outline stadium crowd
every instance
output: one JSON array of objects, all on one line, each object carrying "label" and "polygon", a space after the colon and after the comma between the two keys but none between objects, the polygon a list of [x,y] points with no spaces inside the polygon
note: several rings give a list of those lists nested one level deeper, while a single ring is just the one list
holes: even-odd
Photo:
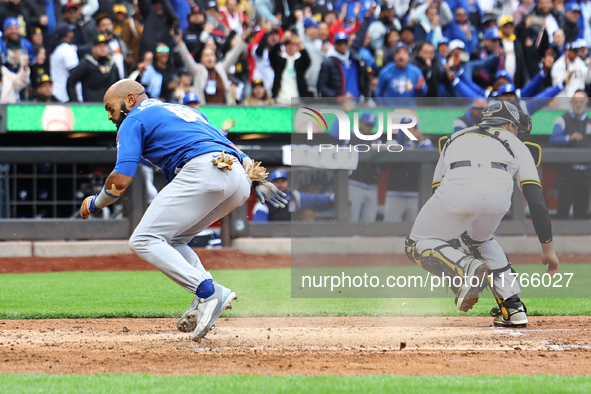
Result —
[{"label": "stadium crowd", "polygon": [[0,5],[2,68],[1,103],[27,102],[100,102],[105,91],[116,80],[129,77],[142,83],[150,97],[181,104],[188,93],[193,93],[201,104],[289,105],[293,98],[318,96],[371,98],[377,104],[388,104],[390,97],[537,97],[542,101],[530,101],[524,106],[531,114],[555,96],[572,97],[575,91],[591,88],[588,48],[591,43],[591,0],[391,0],[378,3],[367,0],[146,0],[121,1],[103,0],[3,0]]}]

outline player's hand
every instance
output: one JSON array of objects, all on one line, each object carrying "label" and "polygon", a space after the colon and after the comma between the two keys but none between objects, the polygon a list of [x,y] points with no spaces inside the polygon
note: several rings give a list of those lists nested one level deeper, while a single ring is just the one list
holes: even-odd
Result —
[{"label": "player's hand", "polygon": [[551,242],[546,244],[542,244],[542,248],[543,250],[541,256],[542,262],[544,265],[548,265],[547,272],[550,276],[554,276],[559,270],[559,260],[553,248],[553,243]]},{"label": "player's hand", "polygon": [[578,132],[574,132],[574,133],[570,135],[569,141],[581,141],[583,139],[583,135],[582,134]]},{"label": "player's hand", "polygon": [[98,211],[98,210],[94,204],[94,200],[96,199],[97,195],[93,195],[95,196],[88,196],[82,203],[80,209],[80,215],[82,219],[86,219],[92,214]]},{"label": "player's hand", "polygon": [[254,186],[255,194],[261,203],[269,202],[273,207],[278,208],[284,208],[289,202],[285,199],[286,195],[285,193],[277,189],[273,183],[264,181],[266,182],[256,183]]},{"label": "player's hand", "polygon": [[235,118],[231,118],[233,119],[227,119],[222,126],[222,130],[225,131],[229,131],[235,124]]}]

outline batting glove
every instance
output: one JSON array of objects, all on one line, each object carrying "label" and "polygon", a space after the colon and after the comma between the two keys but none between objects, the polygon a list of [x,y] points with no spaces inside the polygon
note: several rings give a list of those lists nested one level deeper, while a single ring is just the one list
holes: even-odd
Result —
[{"label": "batting glove", "polygon": [[285,199],[286,195],[285,193],[277,189],[275,185],[269,182],[260,182],[255,182],[253,183],[255,194],[261,203],[269,202],[273,207],[278,208],[284,208],[289,202]]},{"label": "batting glove", "polygon": [[95,201],[98,196],[98,194],[93,196],[89,196],[85,199],[81,205],[80,210],[80,215],[83,219],[87,219],[90,215],[95,213],[101,210],[97,208],[95,204]]}]

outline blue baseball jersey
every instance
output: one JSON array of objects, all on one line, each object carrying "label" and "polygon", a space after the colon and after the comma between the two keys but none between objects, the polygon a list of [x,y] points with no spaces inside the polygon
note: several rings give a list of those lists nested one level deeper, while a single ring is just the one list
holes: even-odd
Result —
[{"label": "blue baseball jersey", "polygon": [[133,108],[121,124],[117,136],[117,160],[113,172],[134,177],[141,157],[162,169],[168,183],[175,177],[175,170],[180,164],[198,156],[211,152],[222,151],[240,157],[239,152],[232,146],[230,141],[215,128],[209,124],[207,118],[200,112],[190,107],[174,104],[167,104],[155,99],[146,99]]}]

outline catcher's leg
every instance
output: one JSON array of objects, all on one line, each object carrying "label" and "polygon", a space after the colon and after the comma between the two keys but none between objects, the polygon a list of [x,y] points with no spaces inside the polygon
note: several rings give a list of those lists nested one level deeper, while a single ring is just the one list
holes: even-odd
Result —
[{"label": "catcher's leg", "polygon": [[527,323],[527,318],[525,305],[521,301],[519,297],[521,290],[514,270],[506,255],[497,241],[492,238],[485,241],[474,241],[466,232],[462,236],[463,242],[468,246],[475,257],[487,262],[491,269],[488,278],[490,289],[498,305],[491,310],[491,314],[494,318],[494,325],[501,326],[524,327]]},{"label": "catcher's leg", "polygon": [[456,295],[456,305],[458,310],[466,312],[471,309],[478,300],[478,295],[487,284],[486,277],[488,273],[488,266],[480,260],[467,255],[462,251],[453,247],[450,243],[436,239],[429,239],[417,241],[407,238],[405,247],[407,256],[418,265],[435,275],[444,277],[449,286]]}]

